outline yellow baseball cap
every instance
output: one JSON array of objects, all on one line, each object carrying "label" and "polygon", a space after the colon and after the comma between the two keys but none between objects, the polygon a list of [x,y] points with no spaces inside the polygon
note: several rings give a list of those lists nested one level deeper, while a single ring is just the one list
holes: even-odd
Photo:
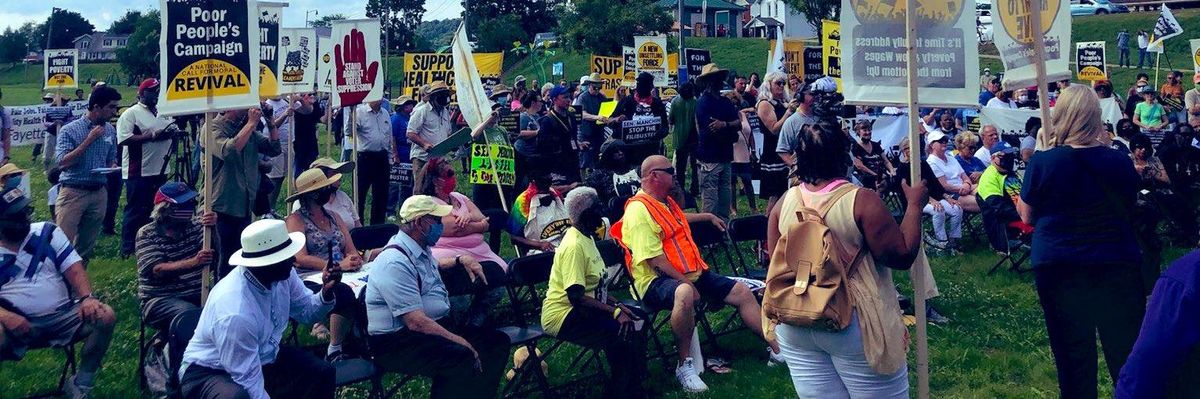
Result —
[{"label": "yellow baseball cap", "polygon": [[415,195],[410,197],[403,202],[399,211],[401,222],[407,223],[415,220],[423,216],[428,215],[439,217],[443,217],[450,214],[453,209],[450,205],[439,204],[434,197],[423,195]]}]

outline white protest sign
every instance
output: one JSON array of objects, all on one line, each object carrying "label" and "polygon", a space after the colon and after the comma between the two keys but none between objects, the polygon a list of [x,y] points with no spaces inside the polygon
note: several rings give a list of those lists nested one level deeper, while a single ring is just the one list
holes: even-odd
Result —
[{"label": "white protest sign", "polygon": [[281,65],[280,78],[281,94],[302,93],[312,93],[316,84],[318,57],[316,30],[311,28],[286,28],[281,31],[280,43],[283,57]]},{"label": "white protest sign", "polygon": [[634,38],[637,73],[645,72],[651,74],[654,78],[654,83],[655,87],[663,87],[667,86],[668,82],[666,39],[665,35],[657,36],[635,36]]},{"label": "white protest sign", "polygon": [[[27,106],[9,106],[3,107],[12,118],[11,146],[15,147],[42,143],[47,133],[45,123],[47,111],[51,109],[50,105],[40,104]],[[71,101],[65,106],[73,118],[82,117],[86,112],[86,101]]]},{"label": "white protest sign", "polygon": [[1033,44],[1035,39],[1043,40],[1045,44],[1046,81],[1052,82],[1071,78],[1072,73],[1069,68],[1071,32],[1071,15],[1068,0],[1040,0],[1044,8],[1037,13],[1040,17],[1042,32],[1032,32],[1032,18],[1035,13],[1028,8],[1029,1],[992,0],[992,19],[995,26],[994,43],[1000,55],[1005,71],[1003,82],[1006,87],[1024,87],[1036,85],[1036,76],[1035,63],[1039,62]]},{"label": "white protest sign", "polygon": [[74,88],[78,87],[78,51],[75,49],[53,49],[43,51],[44,63],[44,89],[50,89]]},{"label": "white protest sign", "polygon": [[332,86],[334,107],[352,106],[367,102],[381,100],[383,95],[383,73],[380,40],[380,22],[376,19],[334,21],[331,38],[333,45],[334,70]]}]

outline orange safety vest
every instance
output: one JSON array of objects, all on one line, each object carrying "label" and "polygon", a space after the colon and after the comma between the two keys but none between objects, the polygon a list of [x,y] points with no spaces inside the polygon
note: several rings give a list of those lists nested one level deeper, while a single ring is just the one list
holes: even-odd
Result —
[{"label": "orange safety vest", "polygon": [[[630,203],[637,201],[642,203],[647,209],[654,220],[661,228],[660,238],[663,246],[663,252],[672,266],[682,274],[708,270],[708,266],[701,257],[698,247],[695,243],[686,218],[682,210],[674,200],[669,197],[666,206],[662,203],[644,192],[640,191],[626,202],[626,210]],[[632,273],[633,262],[630,249],[624,242],[621,231],[623,224],[623,219],[613,224],[610,230],[610,234],[624,250],[627,269]]]}]

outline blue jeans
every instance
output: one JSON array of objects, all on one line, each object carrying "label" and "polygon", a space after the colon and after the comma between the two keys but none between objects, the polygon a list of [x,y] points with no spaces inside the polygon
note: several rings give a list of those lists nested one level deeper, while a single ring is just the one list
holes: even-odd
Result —
[{"label": "blue jeans", "polygon": [[1128,67],[1130,64],[1129,47],[1123,47],[1119,49],[1119,66]]},{"label": "blue jeans", "polygon": [[1143,67],[1144,61],[1146,61],[1147,56],[1148,52],[1147,48],[1139,48],[1139,63],[1138,67],[1139,69]]},{"label": "blue jeans", "polygon": [[780,353],[786,361],[798,398],[908,398],[908,379],[906,366],[889,375],[879,374],[872,369],[866,359],[857,311],[847,329],[836,332],[780,324],[776,330]]},{"label": "blue jeans", "polygon": [[134,177],[125,180],[126,202],[124,208],[121,231],[121,254],[133,254],[135,250],[136,236],[139,229],[150,221],[150,215],[154,205],[153,200],[158,190],[167,180],[167,174],[154,176]]}]

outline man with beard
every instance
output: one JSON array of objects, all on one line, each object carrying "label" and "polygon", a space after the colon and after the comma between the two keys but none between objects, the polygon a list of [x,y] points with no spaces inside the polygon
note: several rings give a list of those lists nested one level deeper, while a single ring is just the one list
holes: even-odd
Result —
[{"label": "man with beard", "polygon": [[[626,156],[633,163],[639,163],[648,156],[662,153],[662,142],[669,132],[666,124],[668,120],[665,105],[654,92],[654,77],[648,73],[643,72],[637,76],[635,89],[632,95],[623,99],[618,103],[614,113],[620,121],[632,121],[650,119],[655,120],[653,135],[642,134],[638,137],[626,136],[624,132],[616,136],[624,140],[627,145]],[[702,125],[708,122],[701,122]]]},{"label": "man with beard", "polygon": [[150,78],[143,81],[138,88],[138,102],[124,111],[117,121],[117,144],[124,147],[122,154],[122,177],[125,181],[127,195],[122,224],[120,253],[124,257],[134,253],[136,235],[140,228],[148,222],[156,191],[166,182],[170,168],[167,160],[173,141],[173,133],[168,128],[173,122],[173,118],[157,115],[157,109],[159,80]]},{"label": "man with beard", "polygon": [[0,359],[21,359],[27,349],[66,345],[73,342],[81,342],[81,359],[76,373],[63,387],[68,398],[87,397],[94,386],[95,377],[111,340],[115,319],[113,309],[95,297],[81,257],[76,253],[66,235],[51,222],[29,223],[33,210],[28,206],[30,201],[20,189],[9,189],[0,196]]},{"label": "man with beard", "polygon": [[300,348],[279,346],[290,319],[310,324],[324,319],[335,304],[334,288],[340,279],[340,272],[336,266],[323,270],[321,291],[314,293],[306,287],[294,270],[295,256],[305,245],[306,238],[303,232],[288,233],[285,223],[279,220],[261,220],[248,226],[241,234],[242,249],[233,254],[228,263],[238,266],[212,288],[193,335],[183,355],[179,372],[182,395],[188,398],[330,398],[334,397],[335,369],[329,363]]},{"label": "man with beard", "polygon": [[413,173],[413,182],[421,182],[425,163],[430,159],[429,150],[438,143],[444,140],[450,135],[453,125],[448,108],[450,92],[445,82],[441,81],[435,81],[429,86],[428,95],[422,96],[422,101],[414,109],[408,123],[407,136],[412,145],[410,155]]},{"label": "man with beard", "polygon": [[170,324],[176,316],[186,311],[200,308],[201,273],[204,267],[211,265],[215,252],[211,249],[202,249],[203,226],[215,226],[216,214],[209,213],[197,219],[195,213],[198,194],[180,182],[171,182],[162,186],[155,195],[151,220],[138,231],[136,245],[139,287],[138,294],[141,304],[142,320],[159,331],[168,331]]}]

